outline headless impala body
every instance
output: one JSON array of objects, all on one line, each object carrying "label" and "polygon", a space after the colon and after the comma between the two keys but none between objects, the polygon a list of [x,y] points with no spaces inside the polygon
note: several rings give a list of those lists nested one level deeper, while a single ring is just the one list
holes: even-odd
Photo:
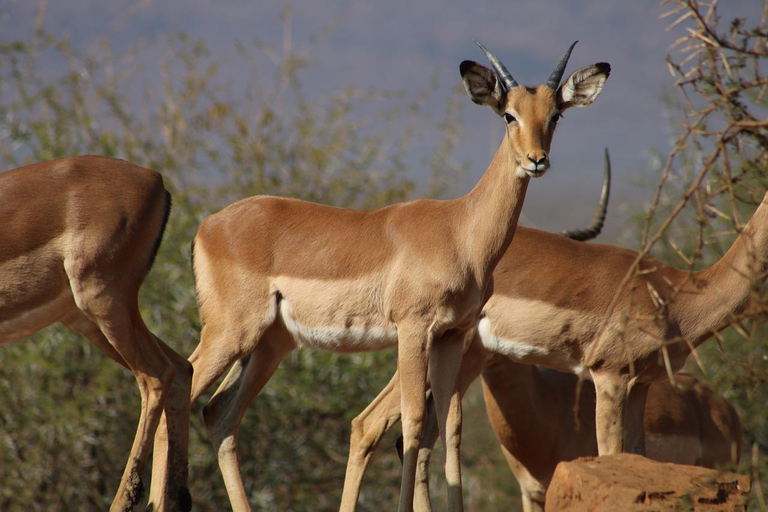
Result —
[{"label": "headless impala body", "polygon": [[[40,163],[0,173],[0,339],[0,343],[14,342],[58,321],[86,337],[107,355],[134,373],[141,393],[142,410],[136,435],[112,510],[131,510],[141,495],[141,474],[164,410],[163,429],[175,436],[188,436],[190,365],[148,330],[139,314],[138,303],[139,288],[151,267],[160,242],[170,208],[170,198],[159,173],[123,161],[99,157],[86,156]],[[185,456],[178,455],[174,441],[164,452],[155,452],[156,461],[165,458],[172,467],[172,472],[153,481],[150,504],[160,509],[167,505],[189,508],[189,495],[177,484],[186,480]]]},{"label": "headless impala body", "polygon": [[[520,227],[494,272],[494,293],[484,307],[478,337],[463,358],[459,380],[462,391],[482,372],[492,352],[520,362],[539,365],[592,378],[596,392],[595,424],[599,455],[628,451],[644,453],[643,419],[648,383],[667,378],[663,349],[667,351],[670,369],[678,372],[693,347],[728,325],[729,317],[744,308],[755,281],[765,280],[768,257],[768,193],[724,258],[708,269],[696,272],[683,271],[646,257],[640,261],[640,272],[622,293],[612,315],[606,315],[615,293],[638,255],[635,251],[601,244],[585,244],[556,235]],[[351,504],[356,500],[362,474],[372,452],[386,430],[398,419],[397,373],[384,390],[353,423],[350,452],[344,495]],[[423,481],[427,456],[419,458],[419,482]]]},{"label": "headless impala body", "polygon": [[202,328],[200,344],[190,358],[194,368],[191,398],[195,399],[229,368],[229,373],[203,411],[233,508],[238,511],[250,509],[237,462],[236,433],[247,406],[265,385],[283,358],[300,344],[341,352],[376,350],[398,345],[398,367],[402,380],[401,403],[405,451],[399,509],[412,510],[418,446],[425,414],[428,367],[447,456],[446,469],[451,510],[462,510],[459,451],[461,408],[457,376],[464,348],[474,336],[480,312],[489,294],[491,272],[512,239],[530,176],[539,177],[549,168],[549,150],[556,121],[565,108],[590,104],[599,93],[610,69],[605,63],[578,70],[558,89],[570,49],[546,84],[536,89],[521,88],[489,52],[494,71],[467,60],[460,66],[466,89],[475,103],[489,106],[508,122],[505,137],[483,178],[467,196],[451,201],[413,201],[369,212],[346,210],[286,198],[256,197],[240,201],[203,221],[195,240],[193,260]]},{"label": "headless impala body", "polygon": [[[543,512],[547,487],[559,462],[598,454],[595,426],[595,390],[590,382],[584,382],[578,394],[579,404],[574,407],[577,394],[578,376],[536,366],[516,363],[501,355],[494,355],[482,372],[483,389],[488,416],[510,467],[521,487],[524,512]],[[644,429],[646,440],[646,456],[657,461],[712,467],[738,462],[741,439],[741,427],[737,413],[731,405],[689,376],[675,375],[677,388],[667,379],[650,384],[645,410]]]}]

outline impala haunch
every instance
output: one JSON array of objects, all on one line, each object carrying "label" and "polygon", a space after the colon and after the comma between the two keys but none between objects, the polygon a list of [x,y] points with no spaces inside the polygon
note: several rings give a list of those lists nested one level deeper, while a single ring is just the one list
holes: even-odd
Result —
[{"label": "impala haunch", "polygon": [[190,364],[151,333],[140,316],[138,302],[139,290],[154,261],[170,209],[170,196],[159,173],[121,160],[92,156],[83,156],[39,163],[0,173],[0,343],[14,342],[57,321],[86,337],[108,356],[133,372],[141,394],[141,413],[135,438],[111,511],[131,510],[142,495],[141,475],[156,432],[171,442],[154,454],[155,463],[164,460],[172,467],[153,473],[150,506],[159,511],[169,507],[188,511],[191,502],[186,487],[186,454],[177,451],[180,442],[185,451],[189,412]]},{"label": "impala haunch", "polygon": [[558,89],[568,56],[556,68],[547,84],[534,89],[515,85],[504,66],[487,51],[495,70],[465,60],[459,68],[468,93],[475,103],[489,106],[506,121],[506,134],[482,179],[467,195],[451,201],[418,200],[369,211],[346,210],[293,199],[264,196],[243,199],[204,220],[194,241],[193,265],[202,328],[201,339],[190,360],[194,368],[191,397],[194,401],[224,373],[230,371],[203,411],[234,511],[250,510],[237,459],[236,435],[246,408],[270,378],[281,360],[296,347],[305,345],[341,352],[385,349],[397,345],[405,450],[399,510],[412,510],[417,453],[424,420],[428,367],[447,455],[446,470],[451,511],[463,510],[459,454],[461,411],[457,376],[465,345],[474,337],[481,309],[489,295],[492,270],[512,239],[530,177],[540,176],[548,169],[550,144],[558,115],[568,107],[588,105],[595,99],[608,75],[608,64],[599,64],[577,71]]}]

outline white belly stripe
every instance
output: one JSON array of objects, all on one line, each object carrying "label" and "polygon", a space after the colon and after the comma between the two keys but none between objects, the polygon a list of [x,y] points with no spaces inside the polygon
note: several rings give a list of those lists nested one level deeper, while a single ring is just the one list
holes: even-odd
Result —
[{"label": "white belly stripe", "polygon": [[290,315],[290,305],[284,300],[280,305],[280,316],[286,327],[298,344],[310,346],[336,352],[365,351],[379,350],[393,346],[397,344],[397,329],[375,326],[327,327],[312,327],[300,324]]},{"label": "white belly stripe", "polygon": [[579,361],[573,360],[560,353],[551,352],[541,347],[498,337],[492,331],[490,320],[486,317],[481,319],[478,325],[478,331],[484,347],[488,350],[505,356],[519,363],[542,365],[556,370],[573,373],[580,375],[587,373]]}]

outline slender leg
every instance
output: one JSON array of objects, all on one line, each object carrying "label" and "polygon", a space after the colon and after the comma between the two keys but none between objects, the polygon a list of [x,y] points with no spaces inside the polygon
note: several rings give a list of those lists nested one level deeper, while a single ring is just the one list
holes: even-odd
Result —
[{"label": "slender leg", "polygon": [[461,391],[459,383],[459,374],[464,347],[464,343],[467,333],[455,331],[451,331],[434,341],[429,360],[429,371],[438,419],[439,428],[445,451],[446,460],[445,465],[445,472],[448,488],[448,509],[454,511],[463,511],[463,499],[461,483],[460,448],[462,420],[461,399]]},{"label": "slender leg", "polygon": [[419,450],[415,485],[414,512],[429,512],[432,510],[429,486],[429,467],[432,450],[437,440],[440,436],[440,432],[438,426],[438,417],[434,401],[434,395],[429,393],[427,401],[427,417]]},{"label": "slender leg", "polygon": [[[421,442],[418,459],[414,506],[414,510],[418,512],[431,512],[431,503],[429,487],[429,463],[432,450],[439,436],[438,421],[433,397],[430,395],[427,404],[427,417],[423,436]],[[462,398],[470,385],[480,374],[485,366],[488,355],[479,337],[474,337],[471,343],[463,355],[459,375],[459,386]]]},{"label": "slender leg", "polygon": [[[345,512],[354,510],[359,494],[363,476],[371,457],[384,435],[400,418],[400,389],[399,372],[396,372],[388,384],[367,408],[353,420],[348,463],[340,510]],[[437,416],[431,394],[427,402],[427,417],[419,448],[415,491],[414,510],[421,511],[431,510],[430,506],[428,482],[428,467],[431,450],[439,436]],[[478,339],[470,345],[462,360],[460,375],[460,386],[463,394],[480,373],[485,365],[486,352]],[[399,440],[400,446],[400,457],[402,458],[402,436]]]},{"label": "slender leg", "polygon": [[398,326],[398,370],[400,375],[401,393],[401,407],[403,430],[403,468],[399,508],[399,512],[410,512],[413,508],[415,478],[419,444],[424,423],[427,382],[428,352],[431,342],[431,335],[428,325],[417,325],[402,324]]},{"label": "slender leg", "polygon": [[192,372],[192,365],[158,338],[156,339],[159,345],[176,369],[176,375],[171,386],[161,420],[156,432],[154,442],[152,476],[149,501],[147,509],[151,511],[176,510],[183,512],[189,512],[192,506],[191,497],[187,486],[188,478],[188,456],[190,417],[190,395]]},{"label": "slender leg", "polygon": [[624,418],[627,402],[630,379],[629,375],[620,375],[616,373],[607,372],[591,371],[592,376],[596,391],[596,430],[599,455],[604,455],[620,453],[624,451]]},{"label": "slender leg", "polygon": [[[249,404],[269,380],[281,361],[295,346],[287,334],[278,332],[278,328],[272,328],[267,331],[252,353],[237,361],[232,367],[227,376],[203,410],[203,415],[214,447],[233,511],[240,512],[251,510],[238,464],[237,443],[237,435],[240,423]],[[205,364],[198,359],[199,364]]]},{"label": "slender leg", "polygon": [[544,508],[543,504],[539,502],[532,499],[531,496],[524,492],[522,493],[523,512],[544,512]]},{"label": "slender leg", "polygon": [[[132,371],[136,377],[141,397],[142,405],[140,418],[130,455],[114,500],[110,510],[117,511],[131,510],[141,498],[143,487],[140,476],[152,445],[152,437],[157,428],[168,393],[175,375],[174,369],[139,316],[137,304],[131,300],[128,306],[115,302],[106,306],[96,299],[81,295],[77,296],[81,309],[61,321],[70,329],[86,337],[109,357]],[[134,328],[131,318],[138,323]]]},{"label": "slender leg", "polygon": [[365,410],[352,421],[349,455],[340,508],[340,512],[349,512],[354,511],[358,500],[364,473],[374,452],[385,434],[400,418],[400,387],[399,374],[397,371],[382,392],[368,405]]},{"label": "slender leg", "polygon": [[135,375],[141,395],[142,405],[140,418],[131,452],[116,496],[110,511],[130,511],[140,499],[143,491],[141,479],[141,474],[152,446],[152,440],[157,428],[169,392],[176,373],[172,365],[138,315],[138,308],[130,312],[111,311],[97,320],[101,331]]},{"label": "slender leg", "polygon": [[[153,336],[154,340],[174,367],[175,373],[165,404],[165,409],[158,426],[155,435],[151,491],[147,509],[152,511],[171,510],[189,511],[191,507],[191,499],[186,485],[187,479],[187,452],[189,433],[189,398],[192,368],[190,363],[158,338]],[[104,335],[96,324],[80,311],[78,309],[62,321],[71,330],[86,337],[107,355],[120,364],[127,367],[126,362]]]}]

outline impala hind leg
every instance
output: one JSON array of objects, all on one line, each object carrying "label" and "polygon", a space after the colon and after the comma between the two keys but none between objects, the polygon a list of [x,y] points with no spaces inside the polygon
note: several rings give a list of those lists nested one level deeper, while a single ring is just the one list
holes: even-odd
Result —
[{"label": "impala hind leg", "polygon": [[152,476],[149,500],[147,510],[153,512],[169,510],[173,511],[188,512],[193,506],[188,486],[188,456],[190,417],[190,396],[192,373],[192,364],[156,337],[158,344],[176,369],[176,375],[170,388],[161,419],[155,434],[153,455]]},{"label": "impala hind leg", "polygon": [[[138,426],[129,457],[115,498],[110,509],[112,511],[130,511],[139,501],[143,492],[141,474],[152,446],[152,440],[157,427],[170,389],[175,376],[176,371],[141,318],[135,300],[122,304],[112,299],[104,308],[87,303],[85,310],[122,361],[133,372],[139,388],[142,404]],[[89,338],[101,339],[92,333]],[[78,327],[83,327],[84,323],[79,321]],[[113,355],[108,349],[107,354],[116,359]]]},{"label": "impala hind leg", "polygon": [[[191,510],[191,499],[187,486],[188,463],[187,458],[189,431],[189,400],[192,370],[191,364],[157,337],[153,336],[154,340],[174,367],[175,373],[165,404],[165,408],[155,433],[151,490],[147,509],[152,511],[177,510],[184,512]],[[71,330],[87,338],[108,356],[123,366],[130,369],[121,355],[103,334],[98,325],[88,318],[79,309],[61,321]]]},{"label": "impala hind leg", "polygon": [[106,355],[124,367],[130,370],[129,366],[115,348],[104,335],[97,324],[90,319],[79,309],[75,309],[73,312],[61,321],[67,328],[76,333],[85,337]]},{"label": "impala hind leg", "polygon": [[400,384],[399,375],[397,371],[390,381],[377,397],[352,421],[349,454],[340,508],[340,512],[349,512],[354,511],[358,500],[364,474],[373,453],[388,430],[400,420]]},{"label": "impala hind leg", "polygon": [[[238,512],[251,510],[239,468],[237,450],[237,435],[240,424],[248,406],[274,373],[282,359],[296,347],[286,330],[279,325],[273,325],[255,343],[255,349],[234,363],[226,377],[203,410],[203,415],[218,461],[233,511]],[[202,358],[196,350],[191,359],[194,368],[193,379],[193,399],[203,385],[194,380],[199,368],[202,375],[212,375],[210,366],[220,367],[221,363],[216,358],[214,354],[208,354],[209,358]],[[223,340],[202,339],[200,343],[212,343],[208,346],[221,346]]]}]

